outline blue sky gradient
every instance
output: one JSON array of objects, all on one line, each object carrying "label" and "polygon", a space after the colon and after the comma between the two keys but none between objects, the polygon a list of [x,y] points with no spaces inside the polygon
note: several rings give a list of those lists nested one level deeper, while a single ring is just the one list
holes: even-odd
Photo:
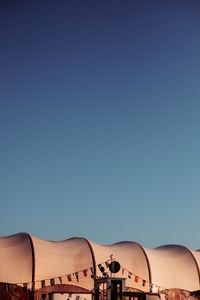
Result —
[{"label": "blue sky gradient", "polygon": [[49,1],[0,1],[0,138],[0,197],[1,203],[0,236],[26,231],[45,239],[56,240],[77,236],[83,236],[99,243],[109,243],[125,240],[135,240],[150,248],[169,243],[183,244],[194,249],[200,248],[198,237],[200,201],[200,117],[200,1]]}]

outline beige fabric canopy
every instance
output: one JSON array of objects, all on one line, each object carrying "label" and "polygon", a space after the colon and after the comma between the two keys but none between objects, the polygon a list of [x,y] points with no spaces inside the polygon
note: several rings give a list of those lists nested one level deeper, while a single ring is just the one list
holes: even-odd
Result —
[{"label": "beige fabric canopy", "polygon": [[26,233],[20,233],[14,235],[0,238],[0,282],[14,283],[19,284],[35,282],[35,288],[39,289],[43,280],[46,286],[52,284],[51,279],[53,279],[55,284],[72,284],[76,286],[82,287],[90,291],[93,289],[93,279],[90,275],[103,276],[98,266],[100,264],[104,267],[106,272],[110,275],[110,271],[106,267],[108,262],[112,257],[120,263],[121,269],[115,276],[126,278],[126,286],[144,291],[149,291],[153,288],[155,292],[159,289],[169,289],[174,288],[192,291],[200,289],[200,252],[191,250],[183,246],[177,245],[167,245],[152,249],[148,249],[135,242],[121,242],[109,245],[100,245],[83,238],[73,238],[62,241],[50,241],[42,240]]}]

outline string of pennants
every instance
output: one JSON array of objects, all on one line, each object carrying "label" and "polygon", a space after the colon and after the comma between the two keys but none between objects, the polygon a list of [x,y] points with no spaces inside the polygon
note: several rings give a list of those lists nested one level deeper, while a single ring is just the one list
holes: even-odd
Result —
[{"label": "string of pennants", "polygon": [[[52,278],[48,278],[48,279],[33,281],[35,282],[20,283],[17,285],[22,285],[23,287],[28,289],[37,283],[41,283],[41,288],[45,287],[49,285],[53,286],[56,284],[62,284],[68,282],[73,282],[74,280],[75,279],[78,283],[81,276],[80,274],[82,273],[83,275],[83,277],[87,277],[89,274],[91,277],[94,276],[94,270],[91,266],[91,268],[69,274],[64,275]],[[89,273],[90,271],[90,275]]]},{"label": "string of pennants", "polygon": [[126,272],[129,279],[133,279],[134,283],[139,284],[143,285],[142,286],[142,287],[149,286],[150,293],[151,292],[156,292],[160,293],[162,291],[166,291],[166,288],[162,287],[152,283],[145,279],[144,279],[130,271],[124,267],[122,267],[122,276],[124,276],[125,272]]},{"label": "string of pennants", "polygon": [[[33,282],[21,282],[13,284],[9,283],[4,283],[8,286],[10,286],[14,287],[18,285],[23,287],[27,289],[29,289],[36,285],[36,284],[41,283],[40,287],[42,288],[50,285],[52,286],[56,284],[60,284],[72,282],[73,282],[75,278],[76,282],[79,282],[79,279],[88,277],[89,276],[91,278],[95,278],[95,276],[94,267],[90,267],[70,274],[66,274],[56,277],[52,278],[48,278],[41,280],[37,280]],[[108,260],[103,262],[100,264],[98,264],[98,266],[102,266],[104,263],[107,268],[109,265],[109,261],[110,261],[114,258],[112,258]]]},{"label": "string of pennants", "polygon": [[[40,287],[43,288],[47,286],[53,286],[57,284],[65,284],[70,282],[71,284],[75,279],[77,283],[78,281],[79,283],[79,279],[85,278],[89,276],[89,277],[94,279],[95,277],[94,269],[93,267],[89,267],[89,268],[69,274],[62,275],[57,277],[40,280],[34,282],[30,282],[13,284],[8,284],[6,283],[8,290],[10,285],[11,286],[17,286],[17,285],[21,286],[26,289],[31,289],[36,283],[40,283]],[[127,276],[129,279],[133,279],[133,282],[144,287],[148,286],[151,293],[152,292],[162,292],[167,293],[168,290],[162,287],[152,283],[147,280],[142,278],[136,274],[135,274],[124,267],[122,266],[121,268],[121,272],[123,277]],[[106,268],[110,267],[109,266],[109,262],[113,260],[112,256],[111,259],[110,259],[99,264],[98,265],[99,270],[101,271],[103,276],[107,276],[110,275],[106,272],[102,271],[102,269],[106,269],[103,267],[104,263]]]}]

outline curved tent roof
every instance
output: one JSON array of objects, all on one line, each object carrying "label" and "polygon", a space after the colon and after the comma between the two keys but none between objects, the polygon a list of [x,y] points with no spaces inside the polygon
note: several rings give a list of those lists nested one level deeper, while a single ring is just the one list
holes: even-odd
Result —
[{"label": "curved tent roof", "polygon": [[192,291],[200,289],[200,252],[191,250],[183,246],[177,245],[167,245],[152,249],[145,248],[141,245],[135,242],[127,241],[109,245],[100,245],[83,238],[72,238],[61,241],[46,241],[25,233],[19,233],[14,235],[0,238],[0,282],[14,283],[18,284],[35,282],[35,288],[39,289],[44,281],[46,286],[52,284],[52,278],[54,283],[72,284],[89,290],[93,290],[93,280],[90,275],[103,276],[97,265],[102,265],[109,274],[109,271],[106,266],[112,255],[121,265],[121,270],[115,275],[126,278],[126,286],[148,292],[153,287],[157,292],[157,289],[167,289],[174,288]]}]

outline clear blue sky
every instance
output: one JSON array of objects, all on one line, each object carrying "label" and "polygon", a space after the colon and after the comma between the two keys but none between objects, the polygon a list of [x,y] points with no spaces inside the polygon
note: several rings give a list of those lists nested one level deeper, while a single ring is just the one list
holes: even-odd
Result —
[{"label": "clear blue sky", "polygon": [[82,236],[99,243],[110,243],[125,240],[136,240],[149,248],[169,243],[183,244],[194,249],[200,248],[199,228],[200,192],[200,1],[168,1],[86,1],[4,1],[0,3],[0,197],[1,204],[0,236],[25,231],[44,239],[58,240],[76,236]]}]

